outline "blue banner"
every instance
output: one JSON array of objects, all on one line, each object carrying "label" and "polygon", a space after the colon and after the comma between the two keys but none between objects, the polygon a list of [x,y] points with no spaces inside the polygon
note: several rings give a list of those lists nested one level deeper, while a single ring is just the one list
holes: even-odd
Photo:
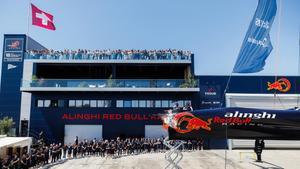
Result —
[{"label": "blue banner", "polygon": [[276,12],[277,8],[276,4],[276,0],[259,0],[257,8],[253,18],[251,22],[240,50],[238,58],[233,69],[233,73],[253,73],[261,71],[265,65],[265,61],[271,52],[273,48],[271,43],[269,34]]}]

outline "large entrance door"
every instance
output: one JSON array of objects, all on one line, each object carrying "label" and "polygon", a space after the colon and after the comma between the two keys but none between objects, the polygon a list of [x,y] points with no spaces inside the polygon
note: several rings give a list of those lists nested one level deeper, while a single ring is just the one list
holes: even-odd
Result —
[{"label": "large entrance door", "polygon": [[102,139],[102,125],[65,125],[65,129],[64,141],[65,144],[73,144],[76,137],[77,135],[79,139],[79,141],[86,139],[91,140],[95,138],[98,139],[96,140]]},{"label": "large entrance door", "polygon": [[145,137],[148,138],[159,138],[168,136],[168,134],[166,130],[164,129],[163,129],[162,125],[145,125]]}]

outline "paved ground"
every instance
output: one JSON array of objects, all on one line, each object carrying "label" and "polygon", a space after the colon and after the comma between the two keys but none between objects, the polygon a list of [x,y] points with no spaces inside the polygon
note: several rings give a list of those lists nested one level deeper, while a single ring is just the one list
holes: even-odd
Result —
[{"label": "paved ground", "polygon": [[[164,153],[154,153],[152,154],[145,154],[133,156],[129,156],[115,159],[108,158],[104,159],[99,157],[93,157],[71,160],[69,160],[61,164],[51,167],[51,169],[65,169],[69,168],[74,169],[164,169],[167,163],[164,159]],[[253,159],[254,155],[252,150],[234,150],[232,151],[226,151],[227,153],[226,169],[283,169],[281,168],[290,169],[300,169],[300,150],[264,150],[263,155],[264,163],[258,163]],[[184,156],[182,161],[180,162],[180,166],[184,169],[225,169],[225,150],[203,150],[205,151],[189,152],[183,152]]]}]

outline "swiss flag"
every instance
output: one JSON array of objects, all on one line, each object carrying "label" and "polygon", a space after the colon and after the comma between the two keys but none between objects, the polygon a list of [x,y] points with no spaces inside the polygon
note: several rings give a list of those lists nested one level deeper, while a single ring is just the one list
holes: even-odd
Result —
[{"label": "swiss flag", "polygon": [[54,24],[53,21],[53,15],[52,15],[41,10],[32,4],[31,3],[32,15],[32,24],[37,26],[45,28],[50,30],[54,30],[56,29]]}]

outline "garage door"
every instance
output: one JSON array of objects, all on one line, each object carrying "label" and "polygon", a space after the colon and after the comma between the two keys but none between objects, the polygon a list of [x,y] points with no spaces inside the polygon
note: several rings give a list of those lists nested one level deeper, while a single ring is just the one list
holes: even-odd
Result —
[{"label": "garage door", "polygon": [[102,125],[65,125],[65,130],[64,143],[67,144],[73,144],[76,137],[77,135],[79,139],[79,141],[86,139],[91,140],[95,138],[98,139],[102,139]]},{"label": "garage door", "polygon": [[145,137],[148,138],[159,138],[168,136],[168,134],[166,130],[164,129],[163,129],[162,125],[145,125]]},{"label": "garage door", "polygon": [[[242,107],[251,108],[272,109],[283,110],[299,106],[300,100],[300,99],[299,95],[293,94],[277,94],[275,98],[273,94],[241,94],[227,93],[226,96],[226,106],[229,107]],[[265,141],[265,147],[268,148],[300,148],[300,141],[292,141],[272,140],[269,140]],[[254,140],[246,140],[232,139],[234,140],[229,140],[229,147],[232,148],[253,148],[254,144]]]}]

